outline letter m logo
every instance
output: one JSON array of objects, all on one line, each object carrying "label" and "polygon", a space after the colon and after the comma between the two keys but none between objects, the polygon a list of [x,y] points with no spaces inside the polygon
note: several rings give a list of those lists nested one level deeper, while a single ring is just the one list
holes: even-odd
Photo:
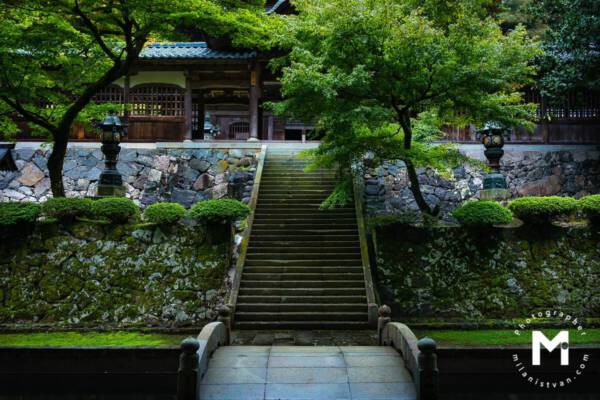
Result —
[{"label": "letter m logo", "polygon": [[560,331],[551,341],[540,331],[532,331],[532,365],[537,366],[541,365],[540,359],[541,355],[541,346],[544,346],[550,353],[561,344],[566,344],[561,346],[560,351],[561,365],[564,366],[569,365],[569,350],[568,346],[569,340],[569,331]]}]

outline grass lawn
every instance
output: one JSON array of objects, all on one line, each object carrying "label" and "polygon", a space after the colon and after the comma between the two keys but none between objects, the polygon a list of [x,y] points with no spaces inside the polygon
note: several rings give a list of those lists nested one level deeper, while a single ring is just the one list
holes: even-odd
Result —
[{"label": "grass lawn", "polygon": [[165,347],[172,346],[178,346],[187,335],[173,335],[135,332],[49,332],[47,333],[0,333],[0,346],[23,347],[114,347],[126,346],[128,347],[155,346]]},{"label": "grass lawn", "polygon": [[[520,345],[527,345],[531,343],[531,331],[522,332],[521,335],[515,335],[514,330],[504,329],[497,330],[415,330],[415,334],[419,338],[426,336],[433,338],[438,344],[443,345],[478,346],[497,346]],[[575,330],[569,330],[569,344],[593,344],[600,345],[600,328],[589,328],[583,330],[585,336]],[[555,329],[545,328],[540,330],[550,339],[558,333],[561,329]]]}]

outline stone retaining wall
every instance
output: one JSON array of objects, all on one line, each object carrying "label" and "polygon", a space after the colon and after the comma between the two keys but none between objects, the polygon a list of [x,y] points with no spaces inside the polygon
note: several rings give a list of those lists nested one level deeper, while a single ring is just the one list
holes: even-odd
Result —
[{"label": "stone retaining wall", "polygon": [[[543,146],[513,145],[506,147],[506,153],[502,160],[502,171],[506,178],[512,197],[535,195],[566,195],[579,197],[600,192],[600,152],[598,146]],[[365,168],[364,174],[366,203],[369,214],[393,214],[418,209],[409,186],[409,180],[403,162],[387,162],[379,168]],[[481,169],[468,166],[462,166],[454,169],[452,178],[444,179],[430,169],[422,169],[418,171],[422,191],[428,203],[433,206],[439,204],[443,217],[448,218],[451,211],[466,200],[477,196],[482,187],[484,173]],[[467,145],[460,147],[461,151],[474,159],[485,160],[482,146]]]},{"label": "stone retaining wall", "polygon": [[0,324],[15,327],[51,326],[78,327],[148,326],[165,327],[197,326],[216,317],[216,307],[224,301],[228,284],[227,276],[229,244],[210,244],[208,228],[188,222],[161,227],[147,225],[121,225],[86,222],[77,222],[72,224],[40,223],[30,233],[23,227],[0,229]]},{"label": "stone retaining wall", "polygon": [[[254,148],[232,148],[228,149],[208,148],[161,148],[157,149],[133,148],[123,148],[120,154],[118,168],[123,177],[127,196],[137,202],[143,207],[157,201],[174,201],[188,207],[197,201],[212,198],[233,197],[249,203],[258,156],[260,149]],[[0,172],[0,201],[43,201],[51,195],[47,166],[50,150],[43,148],[21,148],[13,151],[19,172]],[[67,196],[96,196],[97,181],[104,166],[103,156],[99,148],[72,148],[68,150],[63,169],[65,187]]]}]

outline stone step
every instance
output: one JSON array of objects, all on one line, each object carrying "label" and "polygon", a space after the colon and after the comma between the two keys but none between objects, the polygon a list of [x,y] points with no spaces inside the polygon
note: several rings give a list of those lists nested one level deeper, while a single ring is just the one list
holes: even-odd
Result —
[{"label": "stone step", "polygon": [[322,193],[323,194],[311,193],[298,193],[297,195],[291,194],[267,194],[260,194],[258,198],[259,201],[266,201],[273,200],[283,202],[295,201],[320,203],[325,200],[328,196],[328,194]]},{"label": "stone step", "polygon": [[283,296],[261,295],[238,295],[238,303],[251,304],[331,304],[358,304],[362,306],[366,306],[366,297],[363,292],[363,296],[357,295],[348,296],[340,295],[318,295],[296,296]]},{"label": "stone step", "polygon": [[320,259],[275,259],[267,260],[258,258],[256,259],[247,259],[246,266],[299,266],[297,267],[305,266],[336,266],[340,267],[347,266],[362,266],[360,258],[343,260],[335,259],[330,259],[326,260]]},{"label": "stone step", "polygon": [[359,281],[363,279],[362,270],[355,273],[350,272],[342,273],[312,273],[308,272],[296,273],[291,273],[287,272],[283,273],[259,273],[248,271],[244,271],[243,275],[243,279],[247,279],[250,281],[313,281],[317,280],[330,281]]},{"label": "stone step", "polygon": [[294,245],[264,247],[257,247],[253,245],[248,247],[247,254],[282,254],[286,253],[307,254],[313,254],[318,255],[331,253],[360,254],[360,249],[355,246],[334,246],[312,247],[299,247]]},{"label": "stone step", "polygon": [[235,328],[242,330],[283,330],[287,329],[292,330],[345,330],[362,330],[370,328],[367,322],[357,321],[330,321],[325,320],[321,321],[262,321],[240,322],[235,322]]},{"label": "stone step", "polygon": [[300,194],[317,194],[321,195],[324,194],[328,194],[331,190],[323,189],[319,184],[318,188],[300,188],[291,186],[288,188],[281,188],[281,186],[273,186],[273,188],[261,188],[260,195],[286,196]]},{"label": "stone step", "polygon": [[261,281],[262,280],[255,281],[246,279],[243,276],[241,284],[241,288],[294,288],[298,289],[307,288],[319,288],[323,289],[344,288],[356,288],[364,286],[364,280],[328,280],[330,281],[320,280],[311,281],[309,280],[299,280]]},{"label": "stone step", "polygon": [[356,240],[330,240],[326,241],[306,240],[293,241],[289,240],[280,240],[276,239],[272,240],[263,240],[263,238],[257,237],[251,243],[249,248],[255,249],[256,248],[284,247],[293,246],[297,248],[313,247],[322,245],[325,247],[333,247],[337,246],[342,247],[352,247],[359,245],[358,237]]},{"label": "stone step", "polygon": [[352,267],[346,266],[339,267],[333,266],[314,266],[306,267],[308,266],[292,267],[268,266],[248,266],[244,268],[244,274],[248,273],[252,274],[256,273],[275,274],[306,274],[310,273],[321,274],[360,274],[362,277],[363,271],[362,266],[356,266]]},{"label": "stone step", "polygon": [[339,208],[322,210],[317,208],[313,209],[306,209],[290,208],[283,210],[271,210],[264,208],[258,208],[255,212],[255,217],[272,217],[276,218],[287,217],[294,217],[303,218],[309,216],[332,216],[346,217],[350,216],[355,217],[356,215],[354,208]]},{"label": "stone step", "polygon": [[258,223],[264,224],[268,223],[273,224],[310,224],[314,223],[317,224],[336,223],[347,224],[354,223],[356,226],[356,218],[354,215],[346,216],[338,216],[329,214],[321,215],[309,215],[311,214],[300,216],[291,215],[287,216],[282,214],[276,215],[266,215],[262,214],[254,216],[254,221]]},{"label": "stone step", "polygon": [[365,296],[365,290],[364,286],[353,288],[263,288],[241,287],[239,292],[240,296],[247,296],[245,295],[254,296],[293,296],[350,296],[354,295]]},{"label": "stone step", "polygon": [[321,228],[316,227],[310,228],[295,228],[291,227],[284,229],[279,229],[265,228],[258,226],[253,226],[252,232],[256,237],[260,237],[274,235],[320,235],[325,237],[332,236],[358,235],[356,228],[352,229],[337,229],[325,227]]},{"label": "stone step", "polygon": [[346,229],[351,231],[356,229],[356,223],[350,223],[343,221],[319,221],[308,223],[289,221],[285,222],[261,221],[254,220],[253,230],[257,230],[257,232],[263,229],[269,229],[280,230],[289,229],[293,230],[312,229],[334,229],[339,230]]},{"label": "stone step", "polygon": [[329,242],[350,241],[358,240],[358,232],[354,232],[349,234],[326,234],[328,235],[310,233],[308,234],[288,233],[284,235],[282,234],[263,234],[259,236],[253,234],[250,240],[250,244],[254,245],[254,239],[255,239],[261,242],[280,241],[295,241],[298,245],[302,242],[325,241]]},{"label": "stone step", "polygon": [[291,304],[281,303],[238,303],[236,306],[236,312],[268,312],[272,313],[277,312],[305,312],[309,311],[316,312],[363,312],[367,305],[358,303],[346,303],[326,304],[304,303],[295,303]]},{"label": "stone step", "polygon": [[344,260],[360,260],[360,251],[355,251],[348,253],[313,253],[309,252],[291,253],[270,253],[266,252],[256,253],[255,252],[247,254],[247,260],[252,261],[257,260],[272,261],[303,260],[301,261],[312,260],[316,261],[323,260],[336,260],[340,261]]},{"label": "stone step", "polygon": [[337,180],[332,178],[324,179],[318,179],[302,177],[294,178],[289,177],[267,178],[263,177],[261,180],[261,188],[269,188],[278,187],[283,188],[294,187],[297,185],[321,185],[326,186],[333,187],[337,184]]},{"label": "stone step", "polygon": [[336,178],[335,174],[318,172],[302,172],[300,171],[296,172],[292,171],[288,172],[284,172],[278,171],[279,172],[272,171],[268,171],[262,174],[262,178],[271,178],[276,179],[287,178],[291,179],[300,178],[311,178],[315,180],[324,179],[334,179]]},{"label": "stone step", "polygon": [[364,312],[245,312],[236,312],[236,320],[241,322],[244,321],[358,321],[367,320],[367,311],[365,306]]}]

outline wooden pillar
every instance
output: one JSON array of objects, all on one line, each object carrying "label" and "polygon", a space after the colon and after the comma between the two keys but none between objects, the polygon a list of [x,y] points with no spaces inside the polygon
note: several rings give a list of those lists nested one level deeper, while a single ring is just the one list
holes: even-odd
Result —
[{"label": "wooden pillar", "polygon": [[129,74],[127,74],[124,79],[123,103],[124,105],[123,115],[124,123],[127,124],[129,123],[129,100],[130,82],[130,78]]},{"label": "wooden pillar", "polygon": [[271,114],[268,118],[268,128],[267,139],[272,142],[273,138],[274,122],[274,118]]},{"label": "wooden pillar", "polygon": [[191,82],[189,72],[184,75],[186,76],[185,83],[184,107],[185,125],[185,135],[184,140],[192,140],[192,117],[193,113],[192,106],[192,93]]},{"label": "wooden pillar", "polygon": [[198,127],[197,138],[203,140],[204,138],[204,124],[206,112],[205,113],[204,94],[202,91],[197,95],[199,95],[198,106]]},{"label": "wooden pillar", "polygon": [[260,64],[257,62],[251,66],[250,89],[249,107],[250,121],[250,140],[258,140],[259,118],[259,113],[258,106],[260,95]]}]

